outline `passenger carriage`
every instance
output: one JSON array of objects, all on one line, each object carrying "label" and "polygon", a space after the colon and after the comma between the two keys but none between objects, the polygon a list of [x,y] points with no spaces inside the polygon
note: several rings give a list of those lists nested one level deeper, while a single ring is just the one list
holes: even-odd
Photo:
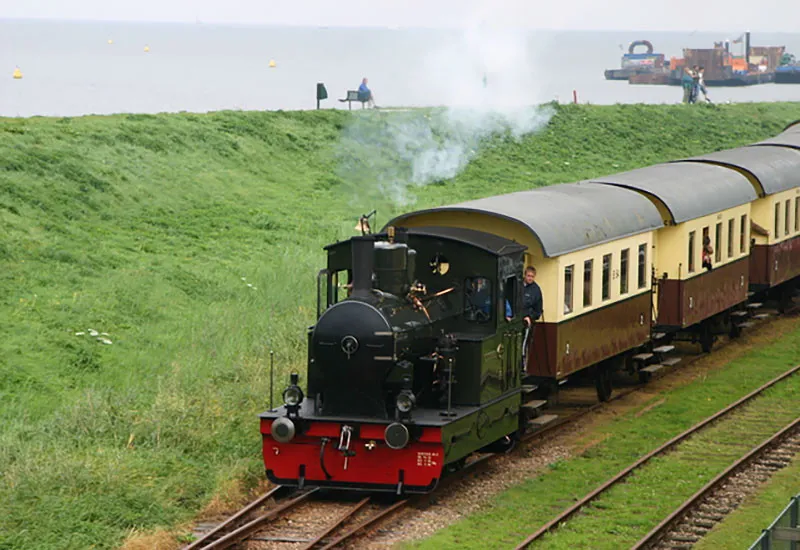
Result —
[{"label": "passenger carriage", "polygon": [[762,230],[753,234],[751,282],[755,291],[765,291],[780,299],[781,309],[787,305],[792,296],[796,280],[800,275],[800,121],[796,121],[782,134],[743,149],[753,152],[746,155],[742,152],[736,160],[736,167],[751,173],[758,179],[763,192],[759,194],[761,198],[753,204],[754,220]]},{"label": "passenger carriage", "polygon": [[[704,349],[708,352],[713,342],[712,321],[716,316],[726,313],[747,300],[749,270],[749,221],[751,202],[757,196],[748,178],[736,171],[719,166],[693,162],[675,162],[653,166],[591,180],[605,186],[622,187],[639,192],[657,207],[665,226],[656,235],[653,258],[653,268],[657,283],[654,288],[655,320],[656,330],[667,333],[688,332],[699,338]],[[707,240],[712,248],[711,269],[704,267],[702,262],[703,246]],[[720,319],[729,325],[729,319]]]}]

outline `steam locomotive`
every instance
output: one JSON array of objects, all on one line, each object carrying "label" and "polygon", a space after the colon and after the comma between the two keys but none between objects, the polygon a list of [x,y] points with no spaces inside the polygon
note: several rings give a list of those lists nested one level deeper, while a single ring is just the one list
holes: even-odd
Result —
[{"label": "steam locomotive", "polygon": [[[317,322],[308,332],[307,395],[294,372],[283,394],[284,405],[260,414],[266,476],[275,484],[414,493],[431,492],[447,469],[456,468],[475,451],[504,451],[538,416],[544,400],[531,400],[533,392],[550,393],[569,376],[592,373],[600,400],[610,397],[612,371],[626,370],[646,381],[651,373],[676,361],[666,357],[676,339],[696,340],[707,352],[721,333],[735,338],[748,323],[755,297],[776,296],[784,303],[794,295],[800,276],[800,120],[778,136],[753,145],[576,183],[556,185],[400,215],[377,234],[367,233],[327,246],[327,266],[317,277]],[[526,265],[536,265],[544,303],[544,314],[530,333],[522,320],[522,273]]]},{"label": "steam locomotive", "polygon": [[[457,463],[479,448],[508,446],[519,425],[522,324],[521,318],[497,331],[497,319],[506,314],[491,299],[495,283],[521,273],[523,246],[506,239],[478,231],[438,227],[411,230],[389,227],[384,234],[360,236],[328,247],[328,268],[319,274],[320,295],[325,294],[325,310],[309,334],[308,397],[304,397],[295,374],[284,394],[285,407],[262,415],[268,478],[278,484],[327,486],[415,493],[433,490],[445,465]],[[521,294],[513,287],[503,289],[512,307],[521,308]],[[469,258],[469,262],[450,263],[450,258]],[[417,264],[418,256],[427,259],[424,265]]]}]

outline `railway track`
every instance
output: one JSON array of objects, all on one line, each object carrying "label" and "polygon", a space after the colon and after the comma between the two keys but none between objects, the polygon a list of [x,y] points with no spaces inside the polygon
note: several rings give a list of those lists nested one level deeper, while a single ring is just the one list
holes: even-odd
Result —
[{"label": "railway track", "polygon": [[800,417],[749,451],[683,503],[671,514],[633,546],[631,550],[676,550],[689,549],[720,521],[776,472],[789,464],[800,452]]},{"label": "railway track", "polygon": [[[800,365],[785,372],[718,412],[693,426],[644,456],[601,485],[533,533],[517,546],[517,550],[526,548],[532,543],[539,539],[594,501],[600,496],[616,485],[625,480],[630,474],[639,469],[653,458],[664,454],[675,448],[678,444],[697,434],[716,421],[734,411],[738,410],[768,389],[785,380],[800,371]],[[754,418],[751,424],[757,426],[759,420]]]},{"label": "railway track", "polygon": [[[342,509],[336,519],[323,527],[312,536],[283,535],[273,532],[272,525],[304,505],[318,505],[322,500],[317,490],[301,492],[282,487],[276,487],[218,525],[184,548],[184,550],[198,550],[231,548],[248,539],[269,544],[291,543],[293,548],[298,548],[297,544],[305,544],[301,548],[314,549],[339,547],[361,536],[372,527],[404,509],[417,504],[428,496],[422,495],[386,503],[376,502],[376,498],[363,498],[349,508]],[[576,423],[584,417],[647,386],[638,384],[624,389],[617,389],[608,402],[578,403],[562,402],[547,412],[558,412],[558,419],[524,435],[520,441],[521,446],[526,446],[534,441],[540,440]],[[497,455],[480,455],[455,473],[443,478],[439,488],[479,469]],[[679,365],[671,368],[669,372],[685,369],[703,355],[685,356]],[[593,394],[593,388],[584,388],[587,396]]]}]

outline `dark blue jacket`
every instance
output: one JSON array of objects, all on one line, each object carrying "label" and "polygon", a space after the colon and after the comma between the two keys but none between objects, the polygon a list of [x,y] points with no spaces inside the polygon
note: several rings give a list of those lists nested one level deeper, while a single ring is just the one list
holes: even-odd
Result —
[{"label": "dark blue jacket", "polygon": [[543,302],[541,290],[538,284],[535,281],[530,284],[525,284],[523,292],[523,317],[530,317],[534,321],[538,320],[541,316],[543,311]]}]

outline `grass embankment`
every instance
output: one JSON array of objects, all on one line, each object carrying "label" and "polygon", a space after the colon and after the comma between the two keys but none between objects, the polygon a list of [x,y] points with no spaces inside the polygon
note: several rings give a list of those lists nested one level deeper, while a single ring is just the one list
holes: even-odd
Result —
[{"label": "grass embankment", "polygon": [[[305,329],[313,320],[316,271],[323,265],[322,245],[351,234],[356,216],[376,206],[383,222],[397,209],[382,198],[381,171],[408,173],[407,155],[388,147],[387,117],[425,117],[422,112],[383,114],[324,111],[297,113],[235,113],[109,116],[68,119],[0,119],[0,423],[0,548],[113,547],[132,532],[172,526],[190,518],[216,495],[238,495],[262,476],[255,414],[265,406],[269,392],[268,351],[275,349],[280,387],[290,366],[303,369]],[[778,133],[788,121],[800,118],[797,104],[753,104],[698,108],[679,106],[561,106],[545,131],[517,142],[505,135],[485,141],[469,166],[457,178],[414,190],[420,207],[589,177],[752,142]],[[363,148],[353,136],[368,136],[372,146]]]}]

